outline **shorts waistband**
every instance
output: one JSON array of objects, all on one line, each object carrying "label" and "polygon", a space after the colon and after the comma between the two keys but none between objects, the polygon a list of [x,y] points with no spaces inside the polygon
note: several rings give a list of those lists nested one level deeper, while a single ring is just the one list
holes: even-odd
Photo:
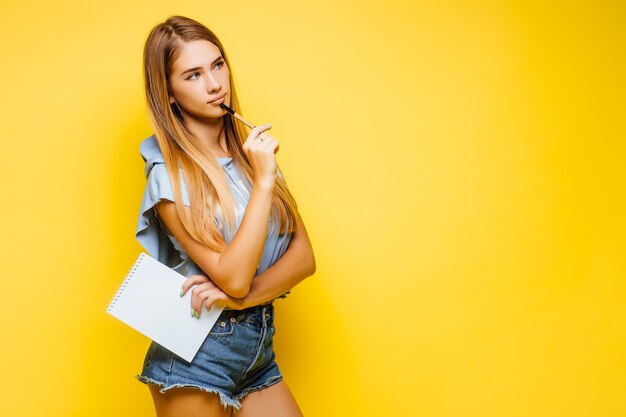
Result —
[{"label": "shorts waistband", "polygon": [[255,311],[263,309],[264,307],[273,306],[273,304],[274,300],[271,300],[264,303],[257,305],[238,310],[227,307],[224,308],[225,311],[238,312],[246,312],[246,313]]}]

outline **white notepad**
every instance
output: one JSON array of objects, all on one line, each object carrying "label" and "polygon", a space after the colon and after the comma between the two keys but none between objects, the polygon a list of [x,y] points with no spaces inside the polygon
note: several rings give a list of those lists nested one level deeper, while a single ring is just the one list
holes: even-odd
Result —
[{"label": "white notepad", "polygon": [[180,298],[180,289],[187,278],[142,251],[107,308],[107,312],[128,325],[189,362],[191,362],[225,307],[213,304],[210,311],[204,308],[199,319],[191,316],[191,290],[187,291],[184,296]]}]

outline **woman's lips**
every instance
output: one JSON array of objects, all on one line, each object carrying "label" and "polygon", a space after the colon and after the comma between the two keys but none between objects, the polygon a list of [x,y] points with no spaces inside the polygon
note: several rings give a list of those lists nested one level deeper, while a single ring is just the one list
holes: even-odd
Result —
[{"label": "woman's lips", "polygon": [[209,104],[217,105],[224,102],[224,101],[226,94],[223,95],[223,96],[219,98],[209,102]]}]

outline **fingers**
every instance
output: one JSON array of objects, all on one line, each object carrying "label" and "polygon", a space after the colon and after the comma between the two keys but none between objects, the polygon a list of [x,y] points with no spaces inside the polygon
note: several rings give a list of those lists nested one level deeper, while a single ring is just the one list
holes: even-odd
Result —
[{"label": "fingers", "polygon": [[256,131],[252,130],[249,135],[253,137],[254,138],[262,137],[271,133],[268,131],[272,128],[272,124],[265,124],[267,125],[262,125],[263,128]]},{"label": "fingers", "polygon": [[264,132],[257,137],[264,139],[261,141],[255,141],[255,146],[260,150],[264,150],[268,154],[274,154],[278,151],[279,145],[278,141],[272,136]]},{"label": "fingers", "polygon": [[264,144],[266,149],[267,147],[268,152],[274,153],[278,152],[278,147],[279,145],[277,140],[272,136],[267,135],[267,140],[263,138],[263,146]]},{"label": "fingers", "polygon": [[211,310],[212,306],[217,302],[224,299],[224,293],[216,287],[203,291],[199,292],[198,295],[194,301],[194,305],[192,308],[196,313],[196,318],[199,319],[205,307],[207,312]]},{"label": "fingers", "polygon": [[206,306],[209,312],[213,303],[218,300],[224,299],[225,293],[209,279],[209,280],[193,287],[191,291],[191,316],[199,319],[204,306]]},{"label": "fingers", "polygon": [[181,297],[185,295],[186,293],[192,286],[200,284],[209,281],[208,277],[204,275],[190,275],[192,276],[188,277],[181,287],[181,291],[180,295]]},{"label": "fingers", "polygon": [[[192,275],[182,284],[180,292],[180,297],[183,297],[191,287],[197,288],[199,285],[204,284],[214,285],[206,275]],[[194,299],[197,298],[197,291],[192,290],[191,301],[191,313],[192,317],[198,316],[198,309],[194,308]]]},{"label": "fingers", "polygon": [[247,139],[243,145],[246,149],[249,146],[252,141],[256,140],[257,137],[263,132],[267,130],[271,129],[272,125],[270,124],[263,124],[265,125],[260,125],[253,128],[251,130],[249,134]]},{"label": "fingers", "polygon": [[199,298],[201,302],[198,310],[201,314],[205,307],[207,312],[211,310],[212,306],[221,300],[225,300],[225,294],[217,288],[213,288],[203,292],[199,293]]},{"label": "fingers", "polygon": [[254,127],[256,128],[251,129],[249,136],[256,137],[263,132],[272,128],[272,124],[263,124],[265,125],[261,125]]}]

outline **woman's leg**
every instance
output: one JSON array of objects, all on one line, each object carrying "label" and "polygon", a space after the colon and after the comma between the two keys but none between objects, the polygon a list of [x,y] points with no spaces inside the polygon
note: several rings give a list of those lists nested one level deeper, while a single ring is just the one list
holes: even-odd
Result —
[{"label": "woman's leg", "polygon": [[157,417],[230,417],[232,410],[230,406],[225,410],[220,401],[218,394],[212,393],[189,387],[179,387],[170,389],[163,393],[159,393],[160,386],[149,384],[149,388],[152,395]]},{"label": "woman's leg", "polygon": [[241,408],[238,410],[233,410],[233,417],[263,417],[267,416],[278,417],[304,417],[294,397],[283,379],[279,382],[266,388],[249,393],[241,399]]}]

